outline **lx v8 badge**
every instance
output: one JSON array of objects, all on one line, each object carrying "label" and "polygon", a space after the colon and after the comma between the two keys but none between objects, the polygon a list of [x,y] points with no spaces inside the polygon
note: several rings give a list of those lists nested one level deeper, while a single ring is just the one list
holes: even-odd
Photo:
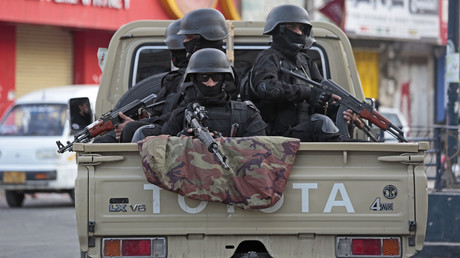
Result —
[{"label": "lx v8 badge", "polygon": [[146,210],[146,205],[144,204],[129,204],[129,199],[127,198],[110,198],[109,203],[109,212],[126,212],[130,211],[135,212],[145,212]]},{"label": "lx v8 badge", "polygon": [[110,204],[109,207],[109,212],[126,212],[130,211],[135,212],[145,212],[146,210],[146,205],[144,204]]}]

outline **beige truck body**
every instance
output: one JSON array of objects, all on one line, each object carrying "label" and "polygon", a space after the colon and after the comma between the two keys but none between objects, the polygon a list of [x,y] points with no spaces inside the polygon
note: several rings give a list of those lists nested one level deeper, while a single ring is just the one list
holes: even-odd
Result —
[{"label": "beige truck body", "polygon": [[[164,247],[150,257],[342,257],[347,241],[359,238],[397,241],[399,248],[398,254],[374,256],[370,257],[408,257],[422,249],[425,236],[428,203],[427,180],[423,164],[424,153],[429,147],[427,143],[388,143],[354,142],[350,143],[301,143],[282,199],[270,208],[258,210],[252,209],[245,210],[221,203],[192,200],[160,188],[148,182],[143,172],[141,158],[136,144],[74,144],[74,150],[77,154],[78,172],[75,203],[79,241],[82,254],[91,257],[109,257],[108,245],[119,240],[147,239]],[[139,49],[150,44],[161,46],[167,21],[139,21],[125,25],[114,35],[107,53],[96,108],[97,117],[114,107],[119,98],[136,82],[136,60],[140,60]],[[324,23],[314,23],[314,32],[318,45],[323,73],[360,99],[364,98],[348,39],[337,27]],[[262,35],[263,22],[228,22],[232,33],[227,45],[227,53],[237,67],[249,47],[260,50],[266,46],[269,39]],[[345,257],[366,257],[349,255]]]}]

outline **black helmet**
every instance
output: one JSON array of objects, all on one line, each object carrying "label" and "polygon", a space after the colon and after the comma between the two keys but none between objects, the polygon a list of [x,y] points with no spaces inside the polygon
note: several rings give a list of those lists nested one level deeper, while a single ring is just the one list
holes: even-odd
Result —
[{"label": "black helmet", "polygon": [[189,78],[191,74],[198,73],[226,73],[230,74],[232,79],[234,78],[233,70],[228,59],[226,55],[223,51],[217,49],[211,48],[205,48],[197,51],[191,55],[186,71],[186,78]]},{"label": "black helmet", "polygon": [[189,12],[183,17],[180,25],[180,29],[178,34],[195,34],[199,35],[205,39],[209,41],[213,41],[222,40],[228,37],[229,33],[224,16],[218,10],[210,8],[203,8],[195,10]]},{"label": "black helmet", "polygon": [[267,17],[265,26],[263,34],[272,34],[274,29],[280,24],[287,23],[299,23],[309,25],[311,28],[311,24],[308,12],[304,8],[294,5],[285,4],[287,5],[281,5],[274,8],[270,11]]},{"label": "black helmet", "polygon": [[168,25],[168,26],[165,33],[165,39],[164,41],[170,50],[185,49],[183,42],[185,38],[185,35],[178,35],[177,33],[180,29],[180,25],[181,21],[180,19],[175,21]]},{"label": "black helmet", "polygon": [[314,37],[313,31],[311,31],[309,36],[306,38],[306,42],[305,43],[304,48],[307,49],[311,48],[312,45],[317,42],[315,38]]}]

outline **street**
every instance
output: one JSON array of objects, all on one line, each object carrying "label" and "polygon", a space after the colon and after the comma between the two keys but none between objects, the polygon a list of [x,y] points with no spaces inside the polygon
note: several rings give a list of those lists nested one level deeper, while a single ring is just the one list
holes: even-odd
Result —
[{"label": "street", "polygon": [[37,194],[35,198],[27,194],[22,208],[9,208],[6,202],[3,190],[0,193],[0,258],[12,257],[25,258],[33,257],[62,258],[80,257],[79,245],[77,235],[74,207],[68,194]]}]

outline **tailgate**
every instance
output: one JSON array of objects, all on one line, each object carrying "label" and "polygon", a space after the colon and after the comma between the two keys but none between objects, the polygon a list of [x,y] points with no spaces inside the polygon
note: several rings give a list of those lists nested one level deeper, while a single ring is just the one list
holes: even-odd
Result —
[{"label": "tailgate", "polygon": [[[88,221],[95,223],[94,235],[108,236],[125,235],[183,235],[192,233],[213,234],[300,234],[304,233],[325,234],[371,234],[410,235],[409,224],[416,221],[415,193],[421,193],[420,207],[426,208],[426,177],[421,167],[415,174],[414,164],[421,165],[423,161],[423,153],[418,144],[326,143],[302,143],[282,199],[273,207],[260,210],[244,210],[219,203],[208,203],[184,198],[176,194],[159,188],[147,182],[142,170],[140,157],[135,144],[117,144],[116,152],[110,144],[81,145],[86,152],[97,152],[97,154],[79,153],[79,180],[88,180],[88,213]],[[423,244],[426,216],[422,221],[421,240]]]}]

